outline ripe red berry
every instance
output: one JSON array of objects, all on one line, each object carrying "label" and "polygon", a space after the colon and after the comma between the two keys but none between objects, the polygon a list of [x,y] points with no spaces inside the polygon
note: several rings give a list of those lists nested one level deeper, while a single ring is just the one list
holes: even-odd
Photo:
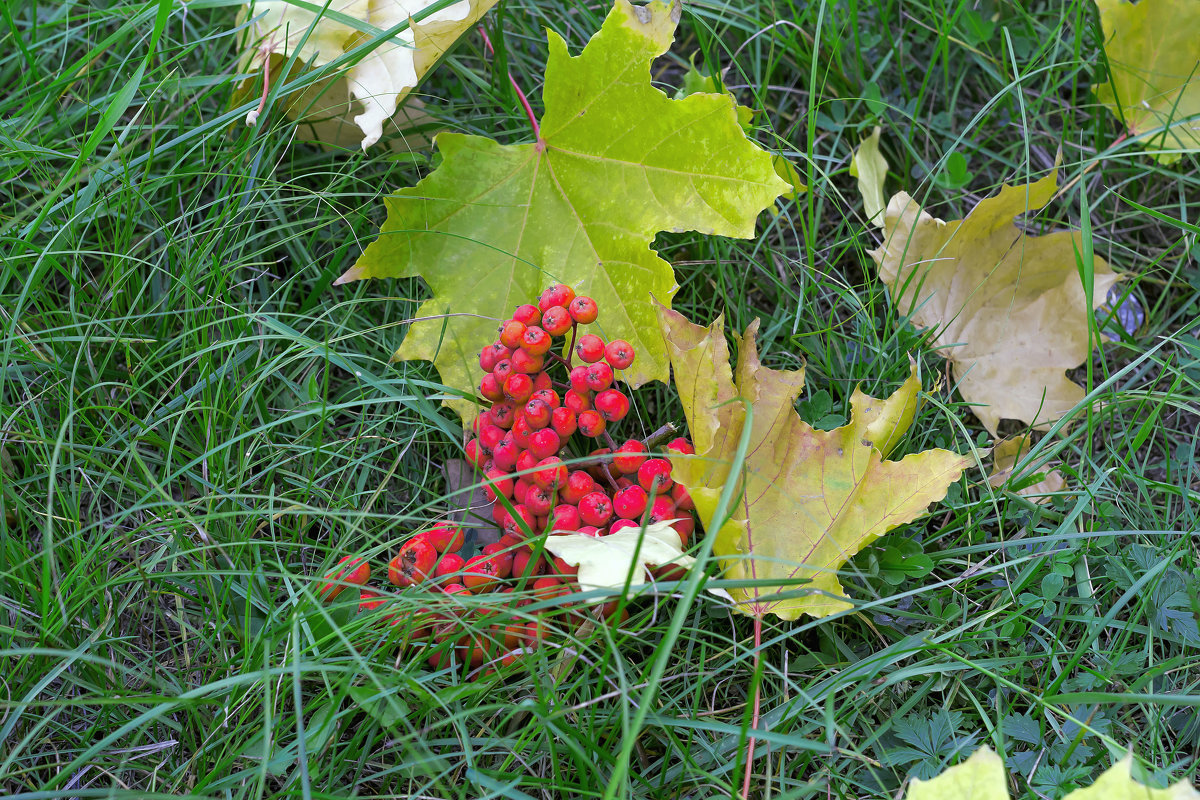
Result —
[{"label": "ripe red berry", "polygon": [[526,449],[519,453],[515,467],[517,472],[525,473],[535,468],[538,462],[531,452]]},{"label": "ripe red berry", "polygon": [[530,578],[539,576],[544,574],[546,566],[546,560],[540,556],[534,558],[532,552],[526,551],[524,552],[518,552],[514,557],[512,571],[512,576],[516,578],[525,577]]},{"label": "ripe red berry", "polygon": [[541,320],[542,326],[546,332],[553,336],[562,336],[570,330],[574,323],[572,318],[566,309],[560,306],[554,306],[546,310]]},{"label": "ripe red berry", "polygon": [[622,474],[634,474],[647,459],[648,448],[643,442],[636,440],[628,440],[618,448],[614,455],[613,463]]},{"label": "ripe red berry", "polygon": [[568,468],[559,457],[546,457],[537,463],[537,468],[533,473],[533,480],[539,486],[545,489],[555,489],[566,484],[568,477]]},{"label": "ripe red berry", "polygon": [[543,390],[552,389],[553,385],[553,381],[550,375],[543,371],[534,375],[534,388],[535,392]]},{"label": "ripe red berry", "polygon": [[544,356],[532,354],[527,348],[523,347],[518,349],[512,354],[511,361],[514,372],[530,375],[538,373],[543,369],[545,362]]},{"label": "ripe red berry", "polygon": [[670,491],[670,496],[677,508],[682,511],[693,511],[695,508],[694,502],[686,488],[682,484],[675,482]]},{"label": "ripe red berry", "polygon": [[523,413],[520,413],[511,430],[511,440],[520,447],[527,449],[530,445],[530,438],[533,431]]},{"label": "ripe red berry", "polygon": [[504,383],[504,392],[507,397],[517,403],[523,403],[527,401],[531,395],[533,390],[532,380],[528,375],[520,373],[514,373],[508,377]]},{"label": "ripe red berry", "polygon": [[533,515],[540,517],[548,514],[553,507],[554,499],[554,493],[550,490],[534,485],[526,494],[524,500],[524,504]]},{"label": "ripe red berry", "polygon": [[515,485],[514,481],[509,473],[493,467],[493,469],[487,471],[488,482],[484,484],[485,495],[490,502],[495,502],[498,495],[511,498]]},{"label": "ripe red berry", "polygon": [[535,385],[535,390],[530,399],[540,399],[547,404],[551,410],[558,408],[561,404],[558,393],[551,388],[547,387],[537,388]]},{"label": "ripe red berry", "polygon": [[674,502],[667,495],[658,495],[650,505],[649,521],[653,523],[663,522],[677,518],[676,508]]},{"label": "ripe red berry", "polygon": [[667,448],[669,451],[683,455],[695,455],[695,449],[689,440],[683,437],[677,437],[667,444]]},{"label": "ripe red berry", "polygon": [[485,372],[490,372],[495,366],[497,362],[496,352],[491,344],[482,348],[479,358],[479,366]]},{"label": "ripe red berry", "polygon": [[609,422],[618,422],[628,414],[630,409],[630,402],[627,396],[615,389],[609,389],[599,393],[594,400],[595,409]]},{"label": "ripe red berry", "polygon": [[445,553],[435,566],[434,577],[441,578],[458,573],[462,568],[465,562],[461,555],[454,553]]},{"label": "ripe red berry", "polygon": [[465,448],[465,456],[468,462],[477,468],[482,469],[484,464],[487,460],[488,456],[485,452],[477,439],[471,439],[467,444]]},{"label": "ripe red berry", "polygon": [[601,527],[608,524],[614,513],[613,501],[603,491],[593,491],[582,498],[578,504],[580,520],[588,526]]},{"label": "ripe red berry", "polygon": [[507,472],[512,471],[522,450],[518,444],[510,438],[498,445],[493,450],[493,462],[495,467],[500,470]]},{"label": "ripe red berry", "polygon": [[567,483],[560,489],[560,498],[566,503],[577,503],[588,494],[596,490],[596,483],[588,473],[581,470],[574,470],[569,473]]},{"label": "ripe red berry", "polygon": [[564,442],[577,431],[577,417],[576,413],[567,408],[555,408],[552,413],[551,422],[551,426]]},{"label": "ripe red berry", "polygon": [[609,527],[608,534],[611,535],[628,528],[640,528],[640,523],[631,519],[620,518],[615,520]]},{"label": "ripe red berry", "polygon": [[423,582],[434,570],[438,557],[437,551],[427,538],[420,536],[411,539],[400,548],[398,555],[389,562],[388,575],[390,583],[401,588]]},{"label": "ripe red berry", "polygon": [[509,356],[506,356],[503,360],[498,360],[491,373],[502,386],[503,382],[516,371]]},{"label": "ripe red berry", "polygon": [[579,528],[576,532],[582,534],[595,537],[599,537],[604,533],[600,528],[593,526],[586,526],[586,525]]},{"label": "ripe red berry", "polygon": [[525,304],[517,307],[512,316],[513,320],[529,325],[534,324],[541,314],[537,307],[531,304]]},{"label": "ripe red berry", "polygon": [[623,340],[614,340],[607,345],[605,351],[605,358],[610,365],[615,369],[626,369],[632,364],[635,358],[635,352],[633,347],[627,342]]},{"label": "ripe red berry", "polygon": [[332,601],[346,588],[346,584],[353,584],[361,587],[368,582],[370,575],[370,565],[366,559],[358,556],[346,556],[339,560],[337,567],[325,576],[325,580],[320,589],[319,593],[322,598],[328,601]]},{"label": "ripe red berry", "polygon": [[513,498],[517,504],[523,504],[529,489],[534,485],[524,477],[515,480]]},{"label": "ripe red berry", "polygon": [[584,363],[591,364],[599,361],[604,358],[605,350],[605,345],[603,341],[599,336],[592,334],[586,334],[578,338],[575,350],[576,353]]},{"label": "ripe red berry", "polygon": [[461,548],[464,542],[465,536],[461,528],[457,525],[450,523],[442,522],[433,526],[430,530],[419,535],[431,544],[438,553],[445,553],[455,551]]},{"label": "ripe red berry", "polygon": [[511,428],[516,418],[516,404],[509,400],[505,399],[494,403],[491,407],[489,412],[491,417],[492,423],[498,427],[506,430]]},{"label": "ripe red berry", "polygon": [[593,438],[598,437],[603,434],[606,428],[606,423],[604,417],[598,412],[594,410],[587,410],[579,413],[577,419],[578,431],[585,436]]},{"label": "ripe red berry", "polygon": [[591,409],[591,393],[587,390],[579,391],[572,389],[566,392],[563,399],[563,406],[573,412],[577,415],[583,411]]},{"label": "ripe red berry", "polygon": [[375,610],[386,603],[388,598],[372,590],[366,589],[360,589],[360,597],[358,609],[359,613],[366,613]]},{"label": "ripe red berry", "polygon": [[561,440],[558,434],[551,428],[545,428],[535,432],[530,438],[530,450],[536,458],[545,459],[557,453],[561,446]]},{"label": "ripe red berry", "polygon": [[559,306],[566,307],[575,297],[575,293],[571,287],[561,284],[554,284],[545,290],[539,298],[538,308],[543,312],[554,306]]},{"label": "ripe red berry", "polygon": [[581,513],[574,505],[563,503],[554,507],[548,526],[548,530],[565,531],[574,531],[578,529],[581,523]]},{"label": "ripe red berry", "polygon": [[584,296],[577,296],[568,305],[568,310],[572,319],[579,324],[589,324],[595,321],[598,316],[598,306],[595,300],[590,297]]},{"label": "ripe red berry", "polygon": [[515,320],[511,320],[502,326],[499,340],[501,344],[509,348],[516,348],[520,346],[522,337],[526,330],[526,324]]},{"label": "ripe red berry", "polygon": [[549,351],[552,345],[552,339],[549,333],[541,327],[533,326],[527,328],[524,332],[521,343],[524,348],[532,355],[542,355]]},{"label": "ripe red berry", "polygon": [[639,486],[631,486],[617,492],[613,499],[613,509],[617,516],[624,519],[637,520],[644,513],[648,503],[648,496],[646,491]]},{"label": "ripe red berry", "polygon": [[552,408],[543,400],[533,396],[523,407],[523,415],[530,428],[534,430],[538,430],[546,427],[550,424],[552,417]]},{"label": "ripe red berry", "polygon": [[588,365],[580,365],[571,369],[568,376],[568,380],[571,386],[571,390],[582,396],[590,392],[587,376],[588,374]]},{"label": "ripe red berry", "polygon": [[469,589],[476,592],[488,590],[498,584],[501,579],[499,566],[491,557],[481,554],[468,559],[463,568],[463,584]]},{"label": "ripe red berry", "polygon": [[528,507],[523,504],[518,504],[513,507],[513,512],[508,515],[503,526],[504,534],[518,538],[525,541],[533,530],[536,521],[535,517]]},{"label": "ripe red berry", "polygon": [[504,399],[504,395],[502,385],[496,378],[494,374],[489,373],[483,376],[480,382],[479,389],[482,396],[491,401],[496,402]]},{"label": "ripe red berry", "polygon": [[638,470],[638,481],[641,487],[648,492],[652,491],[652,486],[656,486],[656,494],[662,494],[670,491],[674,481],[670,478],[671,466],[667,459],[655,458],[645,462]]},{"label": "ripe red berry", "polygon": [[482,426],[477,437],[485,451],[494,453],[495,447],[502,442],[506,435],[505,431],[489,422],[486,426]]},{"label": "ripe red berry", "polygon": [[695,527],[695,518],[689,513],[684,515],[672,524],[672,528],[680,535],[681,542],[681,546],[685,548],[689,545],[690,539]]},{"label": "ripe red berry", "polygon": [[599,363],[588,365],[585,376],[587,388],[594,392],[600,392],[606,390],[612,385],[613,377],[613,372],[609,365],[600,361]]}]

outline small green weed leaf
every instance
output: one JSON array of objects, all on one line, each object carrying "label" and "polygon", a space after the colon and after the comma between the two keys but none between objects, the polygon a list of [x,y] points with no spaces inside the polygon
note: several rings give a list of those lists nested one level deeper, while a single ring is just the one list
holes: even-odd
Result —
[{"label": "small green weed leaf", "polygon": [[409,709],[406,703],[396,696],[395,692],[388,688],[382,693],[373,685],[368,686],[353,686],[349,688],[349,694],[359,708],[370,716],[383,727],[390,729],[395,727],[409,714]]},{"label": "small green weed leaf", "polygon": [[877,117],[883,116],[887,109],[887,104],[884,102],[881,90],[877,83],[871,82],[866,85],[862,92],[863,99],[870,113]]},{"label": "small green weed leaf", "polygon": [[[619,0],[601,28],[578,56],[570,56],[565,40],[551,32],[544,93],[545,110],[537,143],[504,146],[482,137],[444,133],[435,139],[444,161],[428,178],[386,200],[388,215],[379,237],[337,283],[372,277],[422,276],[434,294],[420,309],[395,358],[433,360],[445,385],[473,393],[479,350],[496,338],[497,320],[556,280],[596,299],[601,310],[599,325],[606,337],[627,339],[637,349],[638,359],[625,375],[631,385],[668,378],[668,364],[650,295],[668,303],[676,290],[673,270],[649,246],[657,232],[690,230],[739,237],[753,236],[757,215],[789,188],[776,173],[771,155],[748,140],[739,125],[736,102],[727,94],[698,93],[675,101],[650,84],[650,62],[667,50],[681,13],[681,4],[657,1],[643,7]],[[467,419],[477,412],[470,401],[446,401]]]},{"label": "small green weed leaf", "polygon": [[967,158],[961,153],[956,151],[949,154],[946,159],[942,170],[934,176],[933,181],[939,187],[946,190],[957,190],[967,185],[975,175],[967,169]]},{"label": "small green weed leaf", "polygon": [[1132,134],[1149,134],[1146,146],[1159,152],[1153,156],[1162,163],[1171,164],[1181,159],[1180,151],[1200,151],[1200,46],[1200,4],[1193,0],[1142,0],[1136,4],[1122,0],[1096,0],[1104,35],[1110,81],[1096,87],[1097,98],[1124,121]]}]

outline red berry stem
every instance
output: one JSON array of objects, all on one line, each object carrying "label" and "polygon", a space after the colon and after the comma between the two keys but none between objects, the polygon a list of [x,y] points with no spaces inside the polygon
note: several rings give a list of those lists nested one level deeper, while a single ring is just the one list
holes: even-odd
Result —
[{"label": "red berry stem", "polygon": [[673,423],[668,422],[641,441],[648,450],[652,450],[667,440],[675,436],[678,432],[678,427]]},{"label": "red berry stem", "polygon": [[578,331],[578,324],[573,322],[572,325],[571,340],[567,350],[566,362],[568,370],[570,370],[572,366],[573,357]]},{"label": "red berry stem", "polygon": [[618,449],[619,446],[606,428],[602,431],[602,435],[608,447],[614,452]]}]

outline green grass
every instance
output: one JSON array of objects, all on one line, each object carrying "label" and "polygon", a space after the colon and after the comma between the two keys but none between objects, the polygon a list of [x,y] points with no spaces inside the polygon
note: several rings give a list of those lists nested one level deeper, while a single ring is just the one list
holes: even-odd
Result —
[{"label": "green grass", "polygon": [[[682,284],[675,306],[700,322],[724,312],[733,331],[761,317],[764,362],[809,369],[800,414],[828,428],[846,416],[850,391],[891,392],[905,378],[910,351],[932,377],[945,365],[891,308],[865,253],[876,245],[847,169],[852,146],[879,123],[892,180],[941,218],[959,218],[1001,185],[1045,175],[1061,152],[1064,193],[1031,223],[1035,231],[1090,226],[1096,252],[1122,271],[1147,320],[1076,372],[1094,405],[1036,451],[1031,476],[1050,458],[1069,474],[1069,488],[1045,507],[989,488],[974,468],[927,519],[901,530],[934,562],[929,574],[892,585],[879,573],[875,548],[854,559],[842,580],[859,608],[833,619],[765,622],[758,675],[749,621],[702,597],[672,631],[673,599],[638,602],[625,629],[589,631],[567,641],[577,658],[544,648],[529,669],[472,682],[398,647],[401,629],[382,636],[342,607],[315,603],[316,579],[344,552],[387,556],[402,537],[455,507],[438,466],[459,453],[459,422],[439,408],[438,376],[426,363],[387,363],[424,291],[416,282],[390,281],[330,289],[382,222],[382,195],[429,172],[431,153],[327,152],[300,141],[275,105],[252,130],[228,104],[236,78],[235,2],[10,5],[0,28],[0,323],[0,665],[0,793],[10,797],[602,797],[677,798],[737,796],[756,680],[763,700],[752,786],[761,798],[894,797],[908,775],[930,775],[986,743],[1009,757],[1015,796],[1059,797],[1071,782],[1085,785],[1128,747],[1156,779],[1194,777],[1200,737],[1197,429],[1200,425],[1200,255],[1194,232],[1200,210],[1196,154],[1167,170],[1145,156],[1090,94],[1103,57],[1092,3],[693,2],[655,80],[672,89],[692,55],[759,113],[757,138],[794,159],[811,191],[763,220],[753,242],[664,234],[657,243]],[[445,128],[523,141],[529,130],[516,99],[472,33],[422,88],[423,100]],[[537,102],[547,25],[578,47],[597,27],[606,5],[508,1],[488,18],[498,55]],[[903,450],[942,446],[968,453],[987,436],[945,381],[920,412]],[[624,780],[612,780],[653,663],[668,658]],[[646,428],[683,415],[671,390],[653,385],[636,394]],[[940,188],[953,180],[958,153],[972,177],[963,188]],[[396,603],[414,611],[434,600],[402,592]]]}]

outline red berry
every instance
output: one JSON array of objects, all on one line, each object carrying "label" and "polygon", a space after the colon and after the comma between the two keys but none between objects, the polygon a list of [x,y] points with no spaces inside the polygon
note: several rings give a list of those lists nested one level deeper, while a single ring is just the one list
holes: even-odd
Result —
[{"label": "red berry", "polygon": [[522,345],[522,337],[526,330],[526,324],[515,320],[511,320],[502,326],[499,340],[501,344],[509,348],[516,348]]},{"label": "red berry", "polygon": [[578,339],[576,346],[575,351],[582,361],[588,364],[597,362],[604,358],[605,350],[605,345],[603,341],[599,336],[592,334],[585,334]]},{"label": "red berry", "polygon": [[640,519],[648,504],[648,496],[646,491],[639,486],[632,486],[618,491],[613,500],[613,509],[617,516],[626,519],[633,520]]},{"label": "red berry", "polygon": [[588,380],[588,365],[580,365],[571,369],[568,376],[568,380],[571,386],[571,390],[580,395],[587,395],[590,391]]},{"label": "red berry", "polygon": [[462,568],[465,562],[461,555],[454,553],[446,553],[441,558],[437,564],[434,573],[435,577],[440,578],[458,573]]},{"label": "red berry", "polygon": [[561,446],[561,441],[559,436],[553,429],[545,428],[534,433],[530,438],[530,444],[529,448],[536,458],[543,459],[548,458],[558,452]]},{"label": "red berry", "polygon": [[516,418],[516,404],[509,400],[505,399],[497,402],[492,405],[489,412],[491,417],[492,423],[498,427],[506,430],[511,428]]},{"label": "red berry", "polygon": [[557,457],[547,457],[538,462],[536,470],[533,474],[533,480],[539,487],[552,490],[565,485],[568,478],[568,469],[561,459]]},{"label": "red berry", "polygon": [[535,524],[535,517],[528,507],[523,504],[518,504],[513,507],[513,512],[508,515],[503,526],[504,534],[518,538],[523,541],[527,539]]},{"label": "red berry", "polygon": [[499,583],[502,578],[499,565],[490,557],[486,555],[478,555],[466,560],[463,570],[463,585],[473,591],[486,591]]},{"label": "red berry", "polygon": [[614,534],[624,529],[631,528],[640,528],[640,523],[631,519],[619,518],[612,523],[609,528],[608,533],[610,535]]},{"label": "red berry", "polygon": [[421,534],[434,548],[439,553],[444,553],[456,551],[462,547],[465,537],[461,528],[455,524],[442,522],[437,524],[427,532]]},{"label": "red berry", "polygon": [[670,478],[671,466],[668,460],[661,458],[654,458],[645,462],[638,470],[638,481],[642,488],[648,492],[652,491],[652,486],[656,486],[656,493],[661,494],[670,491],[674,481]]},{"label": "red berry", "polygon": [[690,539],[695,527],[695,519],[690,513],[684,515],[672,524],[672,528],[680,535],[681,542],[681,546],[685,548],[688,547]]},{"label": "red berry", "polygon": [[422,582],[433,572],[439,555],[433,546],[425,537],[419,536],[411,539],[402,546],[397,556],[389,562],[388,576],[391,583],[402,588]]},{"label": "red berry", "polygon": [[668,496],[662,495],[658,495],[653,501],[650,506],[649,521],[653,523],[663,522],[677,518],[676,508],[674,503]]},{"label": "red berry", "polygon": [[630,402],[627,396],[615,389],[609,389],[599,393],[594,400],[595,409],[609,422],[618,422],[628,414],[630,409]]},{"label": "red berry", "polygon": [[523,504],[527,494],[533,484],[524,477],[515,480],[513,498],[517,504]]},{"label": "red berry", "polygon": [[488,345],[482,349],[479,358],[479,366],[485,372],[490,372],[495,366],[497,362],[496,354],[492,345]]},{"label": "red berry", "polygon": [[514,372],[530,375],[538,373],[543,369],[545,362],[544,356],[532,354],[527,348],[523,347],[516,350],[511,359]]},{"label": "red berry", "polygon": [[578,391],[571,389],[566,392],[563,399],[563,406],[573,412],[577,415],[582,412],[592,408],[591,401],[591,394],[589,390]]},{"label": "red berry", "polygon": [[524,415],[522,413],[518,417],[511,430],[511,437],[513,442],[522,448],[528,448],[530,445],[530,438],[533,431]]},{"label": "red berry", "polygon": [[587,388],[594,392],[600,392],[606,390],[612,385],[613,379],[613,372],[609,365],[602,362],[590,365],[586,369],[586,376],[585,376]]},{"label": "red berry", "polygon": [[488,482],[484,484],[485,495],[490,502],[496,502],[498,494],[505,497],[511,497],[514,490],[514,481],[508,472],[493,468],[487,472]]},{"label": "red berry", "polygon": [[539,298],[538,308],[543,312],[554,306],[559,306],[566,307],[575,297],[575,293],[571,287],[561,284],[554,284],[544,291]]},{"label": "red berry", "polygon": [[516,465],[517,461],[522,449],[517,443],[510,438],[495,447],[493,451],[493,462],[495,467],[500,470],[507,472],[511,471]]},{"label": "red berry", "polygon": [[627,342],[623,340],[614,340],[607,345],[605,351],[605,358],[614,369],[626,369],[632,364],[635,358],[635,352],[633,347]]},{"label": "red berry", "polygon": [[550,350],[552,343],[552,339],[550,335],[547,331],[540,327],[533,326],[526,329],[522,338],[522,346],[532,355],[542,355]]},{"label": "red berry", "polygon": [[488,452],[494,452],[495,447],[503,441],[506,435],[506,431],[489,423],[485,426],[481,427],[478,437],[481,446]]},{"label": "red berry", "polygon": [[504,400],[504,395],[502,385],[496,378],[494,374],[489,373],[482,378],[479,385],[479,389],[482,396],[489,400],[494,402]]},{"label": "red berry", "polygon": [[695,455],[695,449],[689,440],[683,437],[677,437],[667,444],[667,448],[669,451],[683,455]]},{"label": "red berry", "polygon": [[578,296],[569,302],[568,309],[571,317],[576,323],[583,324],[590,324],[596,320],[598,316],[598,306],[595,300],[586,296]]},{"label": "red berry", "polygon": [[571,329],[574,323],[572,318],[566,309],[560,306],[554,306],[546,310],[541,320],[542,326],[546,332],[553,336],[562,336]]},{"label": "red berry", "polygon": [[513,320],[529,325],[534,324],[540,316],[540,312],[536,306],[531,304],[525,304],[517,307],[512,316]]},{"label": "red berry", "polygon": [[370,575],[370,565],[366,559],[358,556],[346,556],[339,560],[337,567],[325,576],[326,582],[322,584],[319,593],[322,598],[328,601],[332,601],[346,588],[346,584],[353,584],[361,587],[368,582]]},{"label": "red berry", "polygon": [[524,503],[531,513],[538,517],[543,516],[548,514],[553,506],[554,500],[554,493],[550,490],[535,485],[525,494]]},{"label": "red berry", "polygon": [[528,424],[531,429],[536,430],[542,429],[546,427],[550,424],[552,417],[552,408],[543,400],[533,396],[525,405],[523,409],[523,415]]},{"label": "red berry", "polygon": [[670,491],[670,496],[678,509],[682,511],[693,511],[695,508],[694,502],[686,488],[682,484],[675,482]]},{"label": "red berry", "polygon": [[604,534],[601,529],[594,526],[582,526],[575,532],[589,536],[598,537]]},{"label": "red berry", "polygon": [[602,527],[608,523],[614,512],[613,502],[603,491],[593,491],[582,498],[578,504],[580,520],[588,526]]},{"label": "red berry", "polygon": [[566,503],[577,503],[588,494],[596,490],[596,483],[588,473],[581,470],[570,471],[566,484],[560,491],[560,498]]},{"label": "red berry", "polygon": [[617,449],[612,462],[622,474],[634,474],[647,459],[648,449],[645,444],[637,440],[628,440]]},{"label": "red berry", "polygon": [[576,413],[567,408],[554,408],[551,418],[551,426],[560,437],[564,441],[576,432],[578,426]]},{"label": "red berry", "polygon": [[549,374],[543,371],[534,375],[534,388],[535,392],[548,389],[552,389],[553,385],[553,381]]},{"label": "red berry", "polygon": [[563,503],[554,507],[548,529],[560,531],[573,531],[577,530],[581,523],[581,515],[579,510],[573,505]]},{"label": "red berry", "polygon": [[471,439],[467,444],[465,450],[465,456],[468,462],[477,468],[482,469],[487,459],[487,455],[477,439]]},{"label": "red berry", "polygon": [[540,556],[535,559],[532,552],[518,552],[514,557],[511,575],[516,578],[525,577],[535,577],[544,574],[546,566],[546,560]]},{"label": "red berry", "polygon": [[504,391],[505,395],[516,403],[523,403],[528,400],[532,393],[533,389],[532,380],[528,375],[520,373],[514,373],[508,377],[504,384]]},{"label": "red berry", "polygon": [[519,454],[515,467],[517,472],[525,473],[535,468],[538,462],[531,452],[526,449]]},{"label": "red berry", "polygon": [[580,413],[577,418],[578,429],[584,436],[593,438],[601,436],[606,428],[606,423],[604,417],[598,412],[594,410],[587,410]]},{"label": "red berry", "polygon": [[386,603],[388,598],[372,590],[366,589],[361,589],[358,609],[360,614],[373,611]]},{"label": "red berry", "polygon": [[561,403],[558,393],[551,388],[546,387],[544,388],[536,388],[530,399],[539,399],[546,403],[548,407],[552,410],[560,407]]},{"label": "red berry", "polygon": [[491,373],[501,385],[516,371],[509,356],[507,356],[503,359],[498,361]]}]

